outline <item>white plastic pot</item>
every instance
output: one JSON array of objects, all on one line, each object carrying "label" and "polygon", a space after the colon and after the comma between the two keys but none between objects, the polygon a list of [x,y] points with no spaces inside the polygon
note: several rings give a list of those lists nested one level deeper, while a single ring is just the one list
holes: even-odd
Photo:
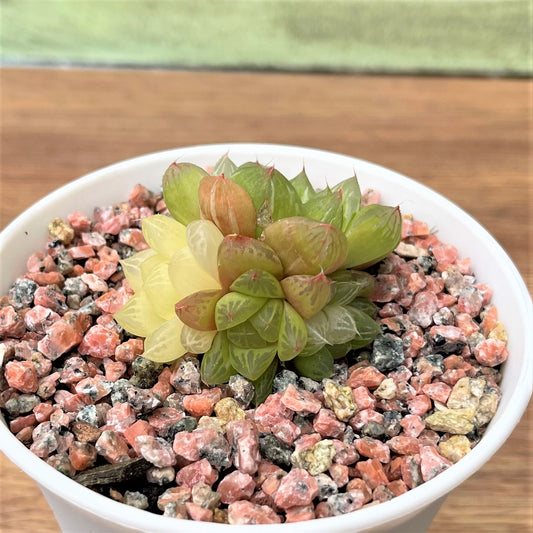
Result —
[{"label": "white plastic pot", "polygon": [[[391,170],[347,156],[307,148],[261,144],[220,144],[185,148],[156,153],[124,161],[94,172],[62,187],[35,204],[16,219],[0,234],[0,293],[5,294],[16,277],[24,273],[26,260],[34,252],[45,247],[47,221],[78,209],[90,215],[94,207],[125,200],[132,187],[138,182],[159,191],[162,174],[173,160],[193,162],[201,166],[212,165],[226,151],[237,164],[252,160],[273,164],[290,178],[300,172],[303,164],[313,184],[318,187],[335,183],[356,173],[362,188],[373,188],[381,191],[384,203],[401,206],[402,213],[411,213],[439,230],[439,238],[456,246],[462,256],[470,256],[478,281],[489,284],[494,290],[493,301],[508,332],[510,356],[504,367],[501,403],[481,442],[461,461],[430,481],[390,501],[341,516],[294,524],[239,526],[238,533],[308,533],[405,532],[424,533],[447,494],[479,469],[503,444],[519,421],[529,401],[532,385],[533,310],[529,293],[515,266],[494,238],[472,218],[451,202],[424,186]],[[63,531],[68,533],[111,532],[151,532],[208,533],[230,533],[236,526],[178,520],[156,515],[124,505],[100,495],[62,475],[32,453],[12,435],[4,423],[0,423],[0,447],[6,456],[36,481],[50,504]]]}]

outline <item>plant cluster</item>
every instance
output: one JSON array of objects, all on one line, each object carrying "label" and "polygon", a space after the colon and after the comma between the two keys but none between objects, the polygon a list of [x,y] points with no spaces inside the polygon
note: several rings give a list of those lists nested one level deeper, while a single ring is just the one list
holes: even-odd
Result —
[{"label": "plant cluster", "polygon": [[142,219],[143,235],[150,248],[122,261],[124,273],[135,294],[115,316],[118,323],[132,334],[145,337],[145,357],[161,362],[170,362],[188,353],[202,354],[201,371],[204,382],[211,385],[227,382],[231,375],[239,373],[255,383],[257,404],[270,392],[273,378],[281,361],[301,374],[318,380],[331,375],[335,359],[371,342],[380,331],[374,320],[375,307],[369,298],[373,290],[373,277],[362,270],[387,256],[399,244],[401,229],[401,216],[398,208],[379,205],[362,206],[360,188],[355,176],[319,191],[313,188],[304,170],[290,181],[275,168],[249,161],[238,167],[224,155],[209,173],[192,163],[172,163],[163,176],[163,194],[170,216],[156,215]]}]

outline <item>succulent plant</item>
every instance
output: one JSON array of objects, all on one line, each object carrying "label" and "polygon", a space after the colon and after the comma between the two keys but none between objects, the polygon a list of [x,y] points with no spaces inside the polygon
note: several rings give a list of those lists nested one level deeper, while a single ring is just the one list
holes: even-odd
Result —
[{"label": "succulent plant", "polygon": [[304,170],[290,181],[275,168],[249,162],[237,167],[226,154],[217,163],[210,173],[190,163],[172,163],[163,176],[163,198],[172,217],[157,215],[144,219],[142,225],[144,237],[150,248],[122,261],[123,271],[135,294],[115,316],[118,323],[132,334],[145,337],[145,357],[160,362],[170,362],[189,352],[200,354],[202,379],[208,385],[223,383],[238,372],[254,383],[256,405],[269,394],[278,365],[286,365],[303,375],[318,380],[332,375],[334,360],[372,342],[380,330],[373,318],[377,307],[368,299],[373,291],[374,277],[362,270],[387,256],[399,244],[401,229],[401,216],[398,208],[375,205],[361,207],[361,193],[355,175],[330,188],[315,191]]}]

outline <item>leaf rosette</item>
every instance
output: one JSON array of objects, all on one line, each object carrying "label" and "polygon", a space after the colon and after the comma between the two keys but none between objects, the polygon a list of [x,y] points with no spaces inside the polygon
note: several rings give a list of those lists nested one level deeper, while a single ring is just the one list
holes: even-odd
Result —
[{"label": "leaf rosette", "polygon": [[331,376],[335,359],[344,357],[351,350],[367,346],[380,332],[374,318],[376,307],[370,300],[374,285],[374,276],[360,270],[377,262],[390,253],[400,241],[401,216],[398,208],[375,205],[362,207],[360,187],[355,176],[319,191],[314,189],[304,170],[290,181],[276,168],[250,162],[236,166],[225,154],[210,172],[189,163],[172,163],[163,176],[163,194],[170,216],[155,215],[142,220],[143,235],[150,248],[122,261],[122,269],[135,295],[115,315],[116,321],[131,334],[146,338],[144,357],[160,362],[170,362],[190,352],[201,356],[201,377],[207,385],[226,383],[233,374],[239,373],[254,383],[256,405],[269,394],[278,365],[289,366],[302,375],[318,380]]}]

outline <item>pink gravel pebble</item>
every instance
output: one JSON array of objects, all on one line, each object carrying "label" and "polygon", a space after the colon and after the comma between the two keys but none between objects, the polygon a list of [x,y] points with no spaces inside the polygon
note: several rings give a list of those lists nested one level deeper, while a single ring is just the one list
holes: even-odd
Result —
[{"label": "pink gravel pebble", "polygon": [[474,354],[477,361],[486,366],[493,367],[502,363],[507,359],[509,354],[505,344],[503,341],[496,339],[488,339],[479,343],[474,350]]},{"label": "pink gravel pebble", "polygon": [[283,509],[287,509],[291,507],[311,504],[313,499],[318,495],[318,486],[316,481],[306,470],[299,468],[293,468],[282,480],[274,498],[275,505]]},{"label": "pink gravel pebble", "polygon": [[218,474],[206,459],[202,459],[184,467],[177,473],[175,482],[179,486],[185,486],[192,489],[197,483],[202,482],[210,486],[212,486],[218,478]]},{"label": "pink gravel pebble", "polygon": [[441,456],[433,446],[422,446],[420,450],[420,469],[423,481],[426,481],[430,480],[449,467],[453,465],[453,463]]},{"label": "pink gravel pebble", "polygon": [[38,384],[38,379],[34,363],[31,361],[10,361],[5,366],[5,377],[9,386],[24,393],[29,393],[36,392]]},{"label": "pink gravel pebble", "polygon": [[258,524],[268,524],[281,523],[281,518],[276,514],[274,510],[267,506],[254,504],[245,500],[244,500],[231,503],[228,508],[228,518],[229,524],[235,525]]},{"label": "pink gravel pebble", "polygon": [[120,342],[120,338],[118,334],[98,324],[89,329],[85,335],[78,348],[80,354],[85,355],[89,355],[101,359],[114,355],[116,349]]},{"label": "pink gravel pebble", "polygon": [[239,500],[250,499],[256,488],[253,478],[248,474],[243,473],[237,470],[225,476],[219,483],[217,490],[221,495],[221,501],[226,504],[230,504]]},{"label": "pink gravel pebble", "polygon": [[305,416],[310,413],[318,413],[322,405],[313,395],[313,394],[305,390],[300,390],[290,383],[283,393],[281,399],[282,404],[292,411],[296,412]]},{"label": "pink gravel pebble", "polygon": [[135,448],[143,458],[152,463],[155,467],[162,468],[174,465],[176,462],[176,457],[169,443],[165,440],[161,438],[148,435],[140,435],[135,438]]}]

